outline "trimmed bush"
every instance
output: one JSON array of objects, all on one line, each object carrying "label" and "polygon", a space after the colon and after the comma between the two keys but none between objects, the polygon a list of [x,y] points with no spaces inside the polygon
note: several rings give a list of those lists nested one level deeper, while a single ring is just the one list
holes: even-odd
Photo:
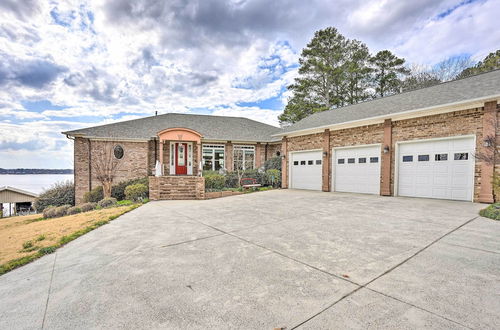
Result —
[{"label": "trimmed bush", "polygon": [[264,164],[264,168],[266,171],[271,169],[275,169],[281,171],[282,160],[281,157],[275,157],[268,159]]},{"label": "trimmed bush", "polygon": [[38,212],[43,212],[47,207],[52,206],[60,206],[68,204],[70,205],[74,205],[74,184],[69,181],[65,182],[60,182],[55,184],[50,188],[41,193],[39,197],[35,201],[33,206]]},{"label": "trimmed bush", "polygon": [[480,213],[481,216],[496,220],[500,220],[500,203],[496,203],[490,205],[484,209],[481,210]]},{"label": "trimmed bush", "polygon": [[69,215],[78,214],[76,213],[81,213],[82,211],[80,207],[74,206],[68,209],[66,214]]},{"label": "trimmed bush", "polygon": [[86,203],[79,205],[79,207],[81,210],[81,212],[87,212],[95,209],[97,205],[98,204],[93,202],[89,202],[87,203]]},{"label": "trimmed bush", "polygon": [[98,202],[97,205],[98,206],[102,208],[106,208],[114,206],[118,203],[117,202],[116,198],[111,197],[109,198],[105,198]]},{"label": "trimmed bush", "polygon": [[87,203],[96,203],[103,199],[103,190],[102,186],[98,186],[90,191],[85,193],[83,197],[84,202]]},{"label": "trimmed bush", "polygon": [[[142,184],[146,186],[147,190],[146,197],[150,196],[149,195],[149,182],[147,177],[144,178],[134,179],[121,182],[116,184],[112,186],[111,197],[115,198],[118,200],[122,200],[126,199],[125,191],[126,187],[131,185],[138,184]],[[90,191],[85,193],[83,198],[84,202],[92,202],[96,203],[104,198],[103,190],[102,186],[98,186]]]},{"label": "trimmed bush", "polygon": [[66,215],[68,210],[69,209],[73,206],[70,205],[63,205],[55,208],[55,217],[61,217]]},{"label": "trimmed bush", "polygon": [[208,173],[204,176],[205,178],[205,190],[210,191],[218,190],[222,190],[225,186],[226,180],[225,176],[220,174],[214,173]]},{"label": "trimmed bush", "polygon": [[43,211],[43,218],[52,218],[56,217],[55,213],[56,207],[54,206],[47,206]]},{"label": "trimmed bush", "polygon": [[280,187],[281,185],[281,171],[277,169],[270,169],[266,171],[266,185],[269,185],[273,187]]},{"label": "trimmed bush", "polygon": [[140,184],[135,184],[127,186],[125,189],[125,195],[128,200],[136,201],[140,201],[146,198],[147,198],[148,192],[148,187],[144,184],[142,184],[138,183]]},{"label": "trimmed bush", "polygon": [[128,186],[138,184],[142,184],[146,186],[146,197],[148,197],[149,193],[149,179],[146,177],[143,178],[135,179],[124,181],[112,186],[111,198],[112,196],[118,200],[123,200],[127,198],[128,199],[126,196],[125,190]]}]

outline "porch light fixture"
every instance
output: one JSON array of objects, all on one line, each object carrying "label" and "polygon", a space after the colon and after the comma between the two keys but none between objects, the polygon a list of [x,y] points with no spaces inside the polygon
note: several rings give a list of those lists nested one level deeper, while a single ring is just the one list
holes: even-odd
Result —
[{"label": "porch light fixture", "polygon": [[490,139],[485,139],[483,142],[483,146],[486,147],[491,147],[492,145],[492,143]]},{"label": "porch light fixture", "polygon": [[388,153],[390,149],[388,145],[387,145],[385,146],[384,147],[383,152],[386,153]]},{"label": "porch light fixture", "polygon": [[326,151],[324,151],[323,154],[324,157],[327,157],[328,156],[328,152]]}]

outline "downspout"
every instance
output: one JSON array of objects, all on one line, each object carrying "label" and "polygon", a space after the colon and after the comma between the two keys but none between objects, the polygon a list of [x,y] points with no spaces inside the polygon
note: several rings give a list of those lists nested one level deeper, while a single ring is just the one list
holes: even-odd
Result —
[{"label": "downspout", "polygon": [[91,141],[92,140],[88,139],[88,160],[89,158],[88,170],[89,174],[88,178],[89,182],[89,191],[93,190],[92,189],[92,180],[91,182],[92,175],[91,160],[92,162],[91,151]]},{"label": "downspout", "polygon": [[266,163],[267,160],[268,148],[269,143],[266,143],[265,146],[264,150],[265,148],[265,155],[264,159]]},{"label": "downspout", "polygon": [[[76,196],[76,173],[75,169],[76,159],[76,155],[74,151],[74,156],[73,173],[73,196]],[[71,135],[66,134],[66,138],[72,140],[75,144],[75,138],[70,136]],[[76,199],[74,202],[76,206]],[[33,206],[33,203],[32,204]]]}]

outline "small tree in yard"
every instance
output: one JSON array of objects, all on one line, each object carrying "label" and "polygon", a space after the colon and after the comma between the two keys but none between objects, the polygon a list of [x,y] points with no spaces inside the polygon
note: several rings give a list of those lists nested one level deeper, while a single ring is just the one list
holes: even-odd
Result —
[{"label": "small tree in yard", "polygon": [[238,187],[241,187],[241,179],[242,179],[245,172],[244,155],[244,150],[235,150],[234,153],[234,171],[236,172],[238,180]]},{"label": "small tree in yard", "polygon": [[103,194],[105,199],[111,197],[111,192],[113,181],[116,176],[117,171],[119,167],[119,160],[114,157],[113,149],[113,145],[110,143],[105,143],[101,151],[95,159],[92,166],[96,179],[102,184],[103,188]]}]

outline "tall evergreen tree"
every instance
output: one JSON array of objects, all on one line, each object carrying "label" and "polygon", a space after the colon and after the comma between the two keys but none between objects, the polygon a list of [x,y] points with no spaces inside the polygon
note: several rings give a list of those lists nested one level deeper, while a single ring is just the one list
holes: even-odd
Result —
[{"label": "tall evergreen tree", "polygon": [[500,50],[495,51],[497,52],[493,52],[486,56],[482,61],[478,62],[475,66],[468,68],[464,69],[456,78],[464,78],[473,75],[490,71],[500,69]]},{"label": "tall evergreen tree", "polygon": [[278,118],[282,124],[294,123],[313,113],[330,109],[358,102],[367,98],[366,89],[370,72],[369,63],[369,51],[365,44],[355,40],[348,40],[333,27],[330,27],[316,32],[313,38],[302,51],[299,61],[299,75],[288,89],[294,93],[289,100],[284,112]]},{"label": "tall evergreen tree", "polygon": [[373,78],[376,95],[382,97],[391,94],[398,93],[402,87],[402,81],[401,76],[409,73],[408,69],[404,67],[405,59],[396,56],[388,50],[382,50],[370,59],[374,74]]}]

